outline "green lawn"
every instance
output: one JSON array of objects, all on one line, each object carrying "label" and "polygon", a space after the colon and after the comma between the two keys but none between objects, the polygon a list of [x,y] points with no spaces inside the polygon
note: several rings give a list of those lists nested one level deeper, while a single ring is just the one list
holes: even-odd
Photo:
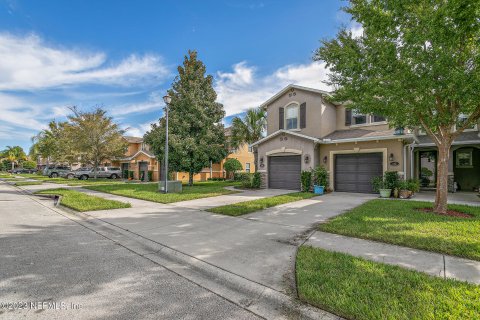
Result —
[{"label": "green lawn", "polygon": [[113,200],[110,200],[94,196],[88,195],[84,193],[67,189],[59,188],[57,189],[53,189],[36,192],[36,194],[45,195],[61,195],[62,197],[61,204],[66,207],[82,212],[87,211],[102,210],[124,208],[130,208],[132,204]]},{"label": "green lawn", "polygon": [[296,269],[298,292],[301,299],[345,318],[358,319],[480,319],[480,286],[454,280],[439,278],[415,271],[366,260],[341,253],[330,252],[320,249],[303,246],[298,251],[296,263]]},{"label": "green lawn", "polygon": [[319,227],[322,231],[390,243],[463,257],[480,261],[480,207],[475,207],[459,205],[449,205],[450,209],[472,214],[474,218],[458,218],[417,211],[418,208],[432,207],[432,203],[425,202],[398,200],[377,200],[370,201],[346,213],[335,218]]},{"label": "green lawn", "polygon": [[247,201],[234,204],[221,206],[213,208],[206,210],[215,213],[222,214],[232,216],[238,216],[257,211],[282,204],[301,200],[310,198],[318,195],[312,193],[302,192],[293,193],[282,195],[266,198],[255,200]]},{"label": "green lawn", "polygon": [[191,187],[184,185],[182,193],[175,193],[163,194],[158,191],[158,183],[136,184],[124,184],[108,185],[88,186],[85,188],[89,189],[133,198],[163,203],[171,203],[176,202],[216,196],[227,194],[236,193],[236,191],[227,190],[223,187],[235,185],[239,183],[227,181],[216,181],[214,182],[200,182],[196,183]]},{"label": "green lawn", "polygon": [[112,180],[114,179],[94,179],[82,180],[76,179],[56,178],[52,178],[45,176],[34,174],[21,174],[20,176],[46,182],[54,183],[59,184],[65,184],[71,186],[95,185],[110,184],[123,184],[126,182],[121,179]]}]

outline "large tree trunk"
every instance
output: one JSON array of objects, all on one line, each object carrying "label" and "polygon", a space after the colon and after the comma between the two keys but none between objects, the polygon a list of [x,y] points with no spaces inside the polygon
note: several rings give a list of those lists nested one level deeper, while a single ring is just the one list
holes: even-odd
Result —
[{"label": "large tree trunk", "polygon": [[193,178],[194,174],[192,170],[190,170],[189,173],[189,180],[188,185],[191,186],[193,185]]},{"label": "large tree trunk", "polygon": [[448,184],[448,167],[450,152],[451,142],[443,141],[443,143],[438,145],[437,174],[436,196],[435,198],[434,211],[438,213],[447,213]]}]

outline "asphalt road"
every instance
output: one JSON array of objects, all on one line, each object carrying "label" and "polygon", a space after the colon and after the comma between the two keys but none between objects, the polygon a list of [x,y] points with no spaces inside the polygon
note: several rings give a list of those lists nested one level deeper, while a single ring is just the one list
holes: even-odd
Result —
[{"label": "asphalt road", "polygon": [[18,192],[15,188],[0,182],[0,319],[201,319],[257,319],[255,315],[204,288],[121,246],[90,229],[50,209],[51,200],[35,201],[31,198]]}]

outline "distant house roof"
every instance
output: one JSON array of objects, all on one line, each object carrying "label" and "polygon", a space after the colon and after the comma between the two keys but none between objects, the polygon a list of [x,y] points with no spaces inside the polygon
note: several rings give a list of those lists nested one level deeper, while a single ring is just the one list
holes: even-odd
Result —
[{"label": "distant house roof", "polygon": [[124,139],[129,143],[142,143],[143,141],[143,137],[126,136],[123,136]]},{"label": "distant house roof", "polygon": [[276,94],[260,105],[261,108],[264,108],[276,100],[281,96],[287,92],[292,89],[296,89],[301,90],[318,93],[323,95],[330,96],[331,94],[330,92],[322,90],[306,87],[293,84],[290,84],[281,90]]},{"label": "distant house roof", "polygon": [[229,137],[230,136],[232,135],[232,127],[228,127],[224,129],[224,132],[225,136]]},{"label": "distant house roof", "polygon": [[379,131],[363,129],[348,129],[344,130],[337,130],[322,138],[322,143],[333,143],[354,141],[373,140],[381,140],[398,138],[413,137],[411,134],[395,135],[395,129],[392,129]]}]

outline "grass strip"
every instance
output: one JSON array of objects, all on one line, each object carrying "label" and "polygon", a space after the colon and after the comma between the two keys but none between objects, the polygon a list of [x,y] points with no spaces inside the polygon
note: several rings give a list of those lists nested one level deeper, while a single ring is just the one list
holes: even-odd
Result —
[{"label": "grass strip", "polygon": [[331,252],[303,245],[298,251],[296,265],[297,286],[300,298],[312,304],[346,318],[359,319],[480,319],[480,286],[454,280],[434,277],[423,273],[398,267],[365,260],[341,253]]},{"label": "grass strip", "polygon": [[293,202],[318,196],[318,195],[312,193],[304,192],[296,192],[293,193],[271,197],[248,201],[227,205],[217,207],[209,209],[207,211],[215,213],[227,215],[232,216],[238,216],[265,209],[271,207],[291,202]]},{"label": "grass strip", "polygon": [[61,195],[62,197],[61,204],[64,206],[80,212],[100,210],[114,209],[123,208],[130,208],[132,204],[118,201],[114,200],[110,200],[90,195],[80,192],[73,190],[59,188],[57,189],[53,189],[36,192],[36,194],[45,195]]},{"label": "grass strip", "polygon": [[188,186],[184,185],[182,193],[172,193],[164,194],[158,191],[158,183],[110,185],[86,186],[85,188],[97,191],[133,198],[162,203],[170,203],[197,199],[235,193],[237,192],[235,191],[228,190],[224,187],[238,184],[238,183],[226,181],[217,181],[213,182],[200,182],[196,183],[192,186]]},{"label": "grass strip", "polygon": [[15,186],[21,186],[36,185],[40,185],[44,183],[41,181],[19,181],[14,183]]},{"label": "grass strip", "polygon": [[418,209],[432,207],[432,203],[428,202],[397,200],[385,200],[377,199],[365,203],[331,220],[327,223],[320,225],[319,229],[323,231],[389,243],[452,255],[480,261],[480,207],[461,205],[449,205],[450,209],[470,214],[473,218],[463,218],[439,215],[431,212],[423,212]]}]

